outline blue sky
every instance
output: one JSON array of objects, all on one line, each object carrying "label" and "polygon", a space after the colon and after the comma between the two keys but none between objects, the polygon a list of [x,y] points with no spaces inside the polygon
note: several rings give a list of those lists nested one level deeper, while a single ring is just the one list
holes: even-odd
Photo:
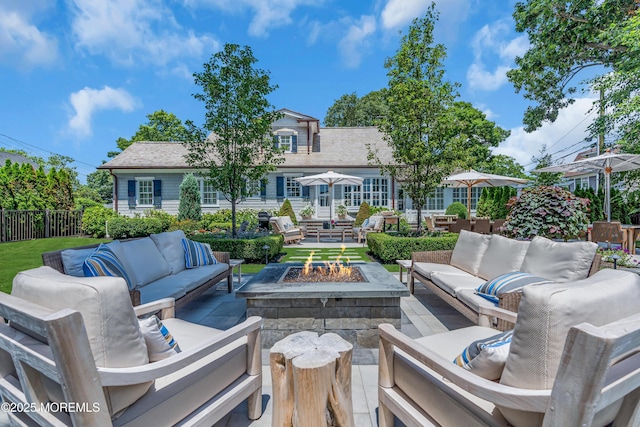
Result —
[{"label": "blue sky", "polygon": [[[252,46],[259,67],[270,71],[272,82],[280,86],[269,98],[276,108],[287,108],[322,119],[330,105],[343,94],[355,92],[360,96],[388,85],[383,61],[397,50],[401,35],[415,17],[422,16],[431,1],[409,0],[337,1],[333,0],[1,0],[0,5],[0,147],[22,149],[45,158],[52,152],[72,157],[82,180],[107,158],[105,153],[116,149],[115,140],[119,137],[130,138],[150,113],[163,109],[202,125],[205,112],[202,104],[191,97],[197,90],[192,77],[226,42]],[[514,56],[524,54],[528,45],[526,35],[515,33],[512,15],[515,0],[437,0],[440,19],[436,26],[436,41],[447,47],[447,79],[461,83],[460,98],[486,113],[489,118],[513,134],[495,152],[511,155],[529,169],[530,160],[545,143],[556,158],[569,155],[586,145],[582,138],[595,113],[588,113],[593,98],[588,93],[560,115],[558,122],[529,135],[523,131],[521,121],[527,103],[506,79],[505,72],[514,66]]]}]

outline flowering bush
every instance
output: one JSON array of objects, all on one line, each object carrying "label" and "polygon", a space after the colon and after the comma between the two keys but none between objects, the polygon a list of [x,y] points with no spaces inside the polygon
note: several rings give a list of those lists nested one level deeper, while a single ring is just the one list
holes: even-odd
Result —
[{"label": "flowering bush", "polygon": [[629,253],[628,249],[607,249],[600,247],[598,249],[598,253],[602,256],[602,260],[606,262],[614,262],[613,256],[617,255],[619,258],[617,261],[617,266],[626,267],[630,267],[635,268],[639,267],[639,262],[632,258]]},{"label": "flowering bush", "polygon": [[524,189],[519,197],[512,198],[507,205],[509,212],[505,226],[506,232],[512,237],[524,239],[531,239],[536,236],[566,240],[579,237],[587,232],[589,205],[589,200],[576,197],[570,192],[559,187],[545,186]]},{"label": "flowering bush", "polygon": [[301,216],[309,216],[309,217],[315,214],[315,208],[312,204],[308,203],[298,212]]}]

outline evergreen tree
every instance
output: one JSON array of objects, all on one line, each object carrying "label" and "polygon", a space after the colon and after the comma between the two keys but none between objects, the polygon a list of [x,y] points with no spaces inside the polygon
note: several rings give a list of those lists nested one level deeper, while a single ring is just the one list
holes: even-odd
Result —
[{"label": "evergreen tree", "polygon": [[297,225],[297,221],[295,213],[289,200],[290,199],[285,199],[285,200],[282,205],[279,212],[279,216],[289,216],[291,219],[294,225]]},{"label": "evergreen tree", "polygon": [[179,206],[177,218],[179,221],[186,220],[192,220],[199,221],[201,218],[201,210],[199,186],[198,182],[193,174],[186,174],[180,186]]}]

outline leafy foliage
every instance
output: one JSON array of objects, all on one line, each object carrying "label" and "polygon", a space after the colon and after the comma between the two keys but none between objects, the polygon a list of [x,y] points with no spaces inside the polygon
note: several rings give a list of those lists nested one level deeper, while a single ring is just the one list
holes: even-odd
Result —
[{"label": "leafy foliage", "polygon": [[162,226],[162,231],[168,231],[172,224],[176,222],[177,220],[176,216],[170,214],[162,210],[154,209],[149,209],[144,211],[144,216],[148,218],[156,218],[161,222]]},{"label": "leafy foliage", "polygon": [[270,248],[268,252],[270,260],[274,258],[282,251],[284,243],[284,239],[282,235],[273,235],[249,239],[220,237],[215,234],[197,234],[189,237],[193,240],[209,244],[214,251],[222,251],[230,253],[231,258],[237,258],[244,259],[248,262],[264,262],[266,252],[262,249],[264,245],[268,245]]},{"label": "leafy foliage", "polygon": [[100,199],[95,201],[98,201],[104,203],[108,203],[112,201],[113,197],[113,178],[107,170],[97,170],[87,175],[87,183],[85,187],[94,191]]},{"label": "leafy foliage", "polygon": [[277,164],[283,162],[282,151],[275,147],[270,136],[271,124],[281,116],[268,101],[267,96],[278,87],[270,85],[269,72],[254,67],[257,61],[249,46],[241,47],[235,44],[225,44],[222,50],[213,55],[210,61],[204,64],[204,70],[199,73],[194,73],[195,83],[202,88],[202,93],[193,94],[195,99],[204,102],[206,110],[204,127],[198,128],[189,120],[186,125],[192,136],[186,144],[188,151],[186,158],[190,165],[207,172],[207,177],[218,191],[231,203],[233,231],[235,237],[236,227],[236,204],[244,197],[250,196],[251,189],[246,185],[246,181],[261,180],[269,172],[275,170]]},{"label": "leafy foliage", "polygon": [[194,175],[192,174],[186,174],[180,186],[179,206],[177,219],[178,221],[187,220],[199,221],[201,218],[201,210],[199,185]]},{"label": "leafy foliage", "polygon": [[506,186],[504,187],[497,187],[493,188],[489,187],[483,188],[476,210],[476,215],[479,217],[490,217],[491,219],[506,218],[508,213],[507,206],[509,200],[517,194],[517,189]]},{"label": "leafy foliage", "polygon": [[367,236],[367,244],[372,254],[383,263],[395,263],[396,260],[403,259],[411,259],[412,252],[425,251],[446,250],[450,250],[454,248],[458,238],[458,233],[450,233],[437,237],[398,237],[384,233],[369,233]]},{"label": "leafy foliage", "polygon": [[447,208],[445,212],[445,214],[450,215],[454,215],[454,214],[458,216],[458,218],[466,219],[467,217],[467,212],[468,210],[466,206],[460,202],[452,202]]},{"label": "leafy foliage", "polygon": [[[148,122],[140,126],[137,132],[128,140],[122,137],[118,138],[116,142],[118,148],[123,151],[135,142],[152,141],[164,142],[173,141],[186,141],[189,137],[187,130],[182,121],[172,113],[165,111],[161,109],[151,114],[147,115]],[[121,152],[116,151],[107,153],[108,157],[114,157]]]},{"label": "leafy foliage", "polygon": [[523,189],[521,196],[511,200],[508,206],[509,212],[505,226],[507,233],[516,238],[531,239],[536,236],[540,236],[567,240],[585,235],[589,221],[587,214],[589,210],[589,200],[579,198],[570,192],[559,187],[545,186]]},{"label": "leafy foliage", "polygon": [[[224,226],[224,228],[230,230],[231,226],[232,214],[230,209],[220,209],[213,213],[204,213],[202,219],[202,228],[213,231],[214,229],[219,228],[221,224],[229,224]],[[248,229],[253,230],[258,224],[258,210],[249,208],[236,210],[236,214],[237,222],[241,224],[242,222],[247,221],[248,223]]]},{"label": "leafy foliage", "polygon": [[151,234],[156,234],[164,231],[162,223],[160,219],[156,218],[129,217],[119,216],[108,220],[107,224],[109,236],[115,239],[119,239],[149,236]]},{"label": "leafy foliage", "polygon": [[117,215],[119,214],[111,209],[100,206],[93,207],[89,207],[84,211],[82,219],[82,232],[95,238],[103,238],[106,234],[106,224],[109,219],[119,216]]},{"label": "leafy foliage", "polygon": [[6,164],[0,168],[0,207],[12,210],[41,210],[46,209],[69,210],[75,207],[72,183],[69,173],[66,169],[51,169],[46,174],[42,165],[37,170],[29,163],[12,163],[8,159]]},{"label": "leafy foliage", "polygon": [[358,227],[361,226],[364,221],[365,220],[371,216],[370,205],[366,202],[361,202],[360,206],[355,219],[354,226]]},{"label": "leafy foliage", "polygon": [[325,116],[324,121],[325,126],[330,127],[355,127],[372,126],[376,125],[377,121],[386,115],[388,107],[385,102],[385,89],[371,92],[360,98],[354,93],[342,95],[338,100],[335,100],[333,105],[329,107]]},{"label": "leafy foliage", "polygon": [[297,221],[294,210],[293,209],[291,203],[289,199],[285,199],[280,209],[278,217],[279,216],[289,216],[292,221],[294,225],[297,225]]}]

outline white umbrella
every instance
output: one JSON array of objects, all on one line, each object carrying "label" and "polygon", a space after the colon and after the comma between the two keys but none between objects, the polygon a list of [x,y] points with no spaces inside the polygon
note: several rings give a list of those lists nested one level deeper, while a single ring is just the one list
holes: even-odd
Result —
[{"label": "white umbrella", "polygon": [[611,222],[610,199],[610,174],[613,172],[620,172],[640,169],[640,155],[631,154],[611,153],[608,149],[606,153],[594,157],[578,160],[570,163],[542,168],[531,171],[536,173],[543,172],[583,172],[604,171],[605,177],[605,207],[607,214],[607,221]]},{"label": "white umbrella", "polygon": [[334,184],[345,185],[361,185],[364,178],[336,173],[331,170],[321,174],[294,178],[304,186],[317,185],[329,185],[329,193],[331,198],[330,209],[330,221],[332,218],[332,211],[333,199],[332,188]]},{"label": "white umbrella", "polygon": [[454,188],[467,188],[467,196],[468,216],[470,219],[471,213],[471,187],[493,187],[510,186],[516,184],[526,184],[528,180],[524,179],[484,173],[470,169],[470,170],[447,177],[442,183]]}]

